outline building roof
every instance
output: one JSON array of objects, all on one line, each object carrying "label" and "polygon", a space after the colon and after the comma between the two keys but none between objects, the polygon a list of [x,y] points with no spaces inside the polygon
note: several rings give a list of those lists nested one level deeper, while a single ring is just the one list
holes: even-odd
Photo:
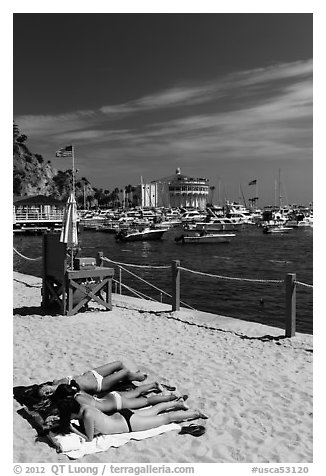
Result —
[{"label": "building roof", "polygon": [[203,181],[208,182],[208,179],[204,178],[197,178],[191,177],[181,174],[175,174],[170,176],[155,180],[154,179],[151,183],[161,182],[165,182],[172,183],[181,181],[184,182],[190,181],[189,182]]},{"label": "building roof", "polygon": [[48,205],[60,207],[64,207],[65,206],[65,202],[55,199],[54,198],[42,195],[37,195],[39,196],[29,196],[24,198],[20,197],[14,197],[13,201],[15,206],[20,205]]}]

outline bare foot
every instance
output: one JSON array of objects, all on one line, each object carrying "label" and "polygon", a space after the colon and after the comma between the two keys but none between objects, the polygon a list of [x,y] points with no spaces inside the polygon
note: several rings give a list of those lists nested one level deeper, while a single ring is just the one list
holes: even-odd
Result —
[{"label": "bare foot", "polygon": [[155,384],[155,391],[158,393],[162,393],[164,390],[163,386],[158,382],[153,383]]},{"label": "bare foot", "polygon": [[147,379],[147,374],[140,372],[142,371],[137,371],[135,372],[129,372],[129,379],[132,381],[137,381],[141,382]]},{"label": "bare foot", "polygon": [[185,402],[185,401],[179,398],[178,397],[177,403],[175,408],[176,408],[184,410],[189,410],[188,404],[187,406]]},{"label": "bare foot", "polygon": [[165,384],[161,384],[163,388],[164,388],[169,391],[175,391],[176,389],[176,387]]},{"label": "bare foot", "polygon": [[198,414],[198,418],[207,419],[208,419],[208,416],[207,416],[202,412],[200,410],[196,410],[197,414]]},{"label": "bare foot", "polygon": [[185,394],[183,395],[178,395],[177,400],[181,400],[186,401],[189,397],[189,396]]}]

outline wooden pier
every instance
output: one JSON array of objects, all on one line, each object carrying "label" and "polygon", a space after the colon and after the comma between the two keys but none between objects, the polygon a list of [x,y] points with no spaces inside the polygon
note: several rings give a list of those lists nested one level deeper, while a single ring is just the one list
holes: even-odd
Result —
[{"label": "wooden pier", "polygon": [[24,199],[19,199],[14,201],[13,212],[13,230],[14,234],[23,233],[36,234],[51,231],[61,230],[65,204],[62,202],[49,197],[39,196],[37,197],[28,197]]}]

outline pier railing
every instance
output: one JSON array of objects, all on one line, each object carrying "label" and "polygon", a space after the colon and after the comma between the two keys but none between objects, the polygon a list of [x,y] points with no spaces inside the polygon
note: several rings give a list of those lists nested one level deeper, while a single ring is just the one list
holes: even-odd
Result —
[{"label": "pier railing", "polygon": [[30,210],[25,212],[17,212],[13,214],[14,223],[38,222],[49,221],[62,221],[64,212],[62,211],[51,212],[49,213],[36,210]]}]

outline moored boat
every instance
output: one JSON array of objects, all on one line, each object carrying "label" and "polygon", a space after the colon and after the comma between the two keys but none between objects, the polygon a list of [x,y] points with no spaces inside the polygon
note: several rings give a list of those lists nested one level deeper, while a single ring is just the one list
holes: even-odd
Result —
[{"label": "moored boat", "polygon": [[281,233],[288,233],[293,228],[280,225],[276,226],[270,226],[266,225],[265,227],[264,225],[263,232],[264,234]]},{"label": "moored boat", "polygon": [[161,239],[163,235],[166,231],[166,229],[154,229],[146,228],[142,230],[136,229],[124,229],[120,230],[116,233],[115,240],[125,242],[138,241],[148,241],[157,240]]},{"label": "moored boat", "polygon": [[233,238],[237,235],[233,233],[200,233],[202,234],[186,235],[182,235],[174,239],[176,243],[187,244],[206,244],[210,243],[214,244],[221,243],[226,243],[230,242],[232,238]]}]

